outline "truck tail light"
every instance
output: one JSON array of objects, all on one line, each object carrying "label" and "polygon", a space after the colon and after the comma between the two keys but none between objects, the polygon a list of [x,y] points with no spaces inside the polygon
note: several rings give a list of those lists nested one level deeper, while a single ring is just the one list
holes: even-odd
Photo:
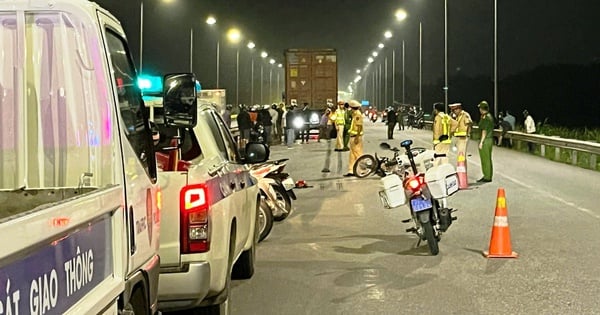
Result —
[{"label": "truck tail light", "polygon": [[180,250],[182,254],[197,253],[207,252],[210,248],[210,231],[209,204],[207,189],[206,185],[200,184],[184,186],[180,193],[180,238],[181,248]]}]

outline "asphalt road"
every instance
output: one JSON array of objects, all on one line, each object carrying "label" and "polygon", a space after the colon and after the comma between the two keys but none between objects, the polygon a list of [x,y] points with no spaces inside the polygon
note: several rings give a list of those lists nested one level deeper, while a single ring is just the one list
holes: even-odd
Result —
[{"label": "asphalt road", "polygon": [[[430,256],[425,242],[416,248],[416,236],[404,231],[411,226],[400,221],[410,217],[408,208],[383,209],[378,198],[379,178],[375,176],[363,179],[342,177],[347,171],[348,152],[332,152],[331,173],[321,173],[328,147],[327,143],[310,142],[290,149],[280,146],[272,146],[272,158],[290,157],[286,170],[296,179],[304,179],[311,188],[295,189],[299,199],[293,202],[294,212],[285,220],[275,225],[270,236],[259,245],[255,276],[250,280],[234,281],[230,305],[232,314],[488,314],[600,314],[600,208],[600,174],[568,165],[552,162],[535,156],[497,147],[493,149],[494,172],[493,182],[480,185],[471,185],[469,190],[460,191],[449,199],[449,205],[458,209],[458,219],[442,237],[439,256]],[[489,246],[498,188],[505,188],[512,248],[520,255],[518,259],[487,259],[481,255]],[[386,139],[385,128],[381,123],[367,124],[364,153],[382,152],[377,145]],[[396,133],[392,145],[399,146],[400,140],[412,138],[417,146],[430,146],[431,131],[409,130]],[[469,145],[468,176],[471,184],[481,177],[479,158],[475,141]]]}]

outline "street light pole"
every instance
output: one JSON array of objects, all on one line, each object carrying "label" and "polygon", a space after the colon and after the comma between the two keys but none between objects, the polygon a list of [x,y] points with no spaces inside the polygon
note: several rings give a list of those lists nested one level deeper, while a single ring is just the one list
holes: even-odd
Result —
[{"label": "street light pole", "polygon": [[497,58],[497,0],[494,0],[494,117],[498,117],[497,107],[498,101],[498,81]]},{"label": "street light pole", "polygon": [[263,77],[264,73],[263,68],[264,64],[261,63],[261,73],[260,78],[261,76],[260,85],[260,101],[262,105],[263,103]]},{"label": "street light pole", "polygon": [[190,28],[190,73],[193,73],[193,28],[194,27]]},{"label": "street light pole", "polygon": [[239,47],[237,47],[236,52],[236,105],[239,105]]},{"label": "street light pole", "polygon": [[139,72],[142,73],[143,67],[143,14],[144,10],[143,5],[143,1],[141,1],[140,6],[140,40],[139,55],[140,53],[139,60]]},{"label": "street light pole", "polygon": [[395,62],[396,64],[395,57],[395,47],[392,51],[392,104],[395,100]]},{"label": "street light pole", "polygon": [[402,44],[402,102],[404,105],[405,101],[405,42],[403,39]]},{"label": "street light pole", "polygon": [[385,81],[384,87],[384,103],[386,106],[389,105],[387,98],[388,78],[388,70],[387,72],[388,66],[388,59],[386,55],[384,62],[385,62],[385,78],[384,83]]},{"label": "street light pole", "polygon": [[251,64],[251,104],[254,104],[254,58],[252,55]]},{"label": "street light pole", "polygon": [[421,110],[422,106],[422,25],[423,24],[419,23],[419,107]]},{"label": "street light pole", "polygon": [[445,100],[445,112],[449,111],[448,110],[448,75],[447,54],[447,0],[444,0],[444,53],[445,75],[445,84],[444,88]]}]

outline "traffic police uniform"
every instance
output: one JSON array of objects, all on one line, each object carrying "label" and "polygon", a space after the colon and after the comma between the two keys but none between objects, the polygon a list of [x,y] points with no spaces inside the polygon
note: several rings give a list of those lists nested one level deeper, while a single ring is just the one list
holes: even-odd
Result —
[{"label": "traffic police uniform", "polygon": [[448,157],[447,157],[451,143],[450,134],[450,130],[453,123],[453,119],[448,115],[441,111],[438,112],[434,119],[433,130],[433,140],[434,150],[436,155],[443,155],[435,158],[434,165],[435,166],[446,163],[448,163]]},{"label": "traffic police uniform", "polygon": [[363,116],[360,110],[360,105],[357,101],[353,100],[349,103],[352,110],[351,113],[351,125],[348,134],[350,138],[349,143],[350,154],[349,157],[348,174],[345,175],[352,175],[355,161],[363,154]]},{"label": "traffic police uniform", "polygon": [[[478,182],[491,182],[493,174],[492,154],[493,142],[493,136],[494,120],[492,116],[489,112],[489,106],[486,101],[482,101],[478,106],[482,116],[479,122],[478,126],[482,133],[482,137],[479,143],[479,152],[483,176]],[[485,138],[483,134],[485,130]]]},{"label": "traffic police uniform", "polygon": [[456,130],[453,135],[456,140],[456,145],[458,153],[462,152],[466,159],[467,153],[467,147],[468,139],[470,136],[470,132],[471,126],[473,122],[468,112],[464,111],[461,103],[456,103],[448,105],[454,112],[454,109],[458,109],[459,111],[456,118],[457,124]]},{"label": "traffic police uniform", "polygon": [[335,151],[341,151],[344,147],[344,143],[343,139],[344,133],[345,115],[344,102],[338,102],[338,107],[332,115],[331,118],[335,123],[336,133],[337,133],[336,138],[336,142]]}]

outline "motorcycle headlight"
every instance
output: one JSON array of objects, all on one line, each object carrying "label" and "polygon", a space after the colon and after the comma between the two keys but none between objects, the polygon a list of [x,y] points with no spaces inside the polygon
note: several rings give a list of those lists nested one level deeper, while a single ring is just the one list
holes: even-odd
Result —
[{"label": "motorcycle headlight", "polygon": [[300,117],[295,117],[293,121],[293,126],[297,129],[299,129],[303,127],[304,123],[304,119]]}]

